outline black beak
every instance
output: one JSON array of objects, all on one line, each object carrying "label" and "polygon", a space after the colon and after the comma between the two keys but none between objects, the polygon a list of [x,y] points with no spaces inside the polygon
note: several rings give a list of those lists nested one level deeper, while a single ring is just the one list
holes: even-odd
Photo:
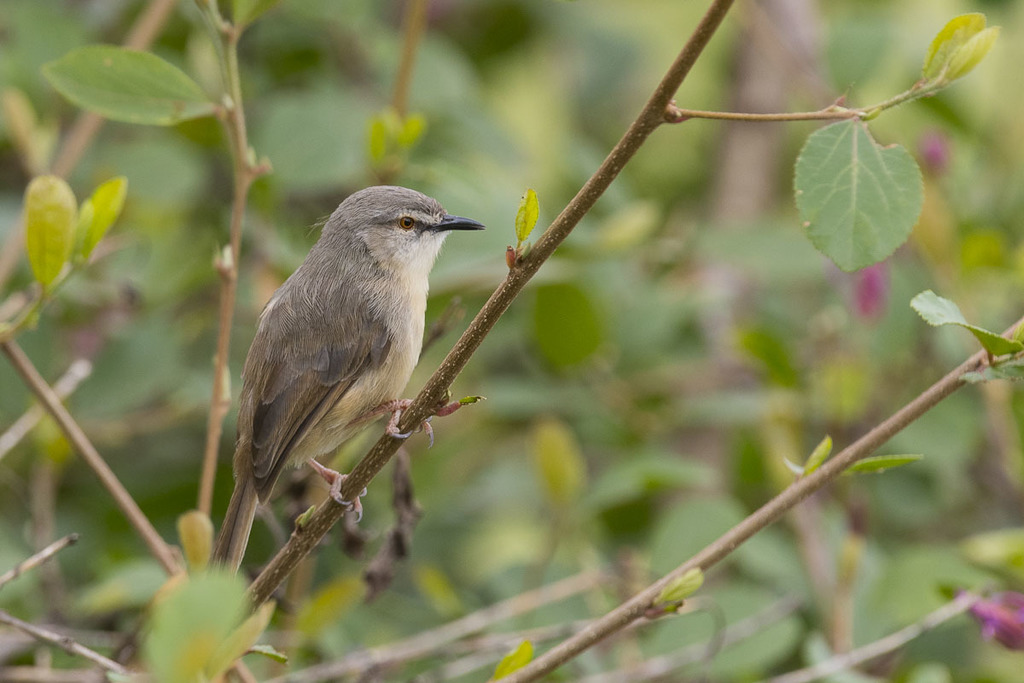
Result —
[{"label": "black beak", "polygon": [[486,227],[477,221],[463,217],[449,215],[445,215],[440,222],[430,227],[431,231],[440,232],[454,230],[482,230]]}]

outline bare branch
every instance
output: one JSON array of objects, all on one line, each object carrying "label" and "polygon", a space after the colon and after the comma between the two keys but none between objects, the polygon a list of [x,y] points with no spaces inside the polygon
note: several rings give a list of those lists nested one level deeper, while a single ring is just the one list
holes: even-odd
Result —
[{"label": "bare branch", "polygon": [[102,672],[96,669],[56,669],[45,667],[13,666],[0,668],[0,679],[6,683],[106,683],[108,680]]},{"label": "bare branch", "polygon": [[0,344],[0,348],[7,357],[26,384],[56,421],[69,441],[78,451],[141,537],[153,555],[170,575],[181,571],[177,555],[163,540],[134,500],[124,487],[54,392],[14,340],[8,340]]},{"label": "bare branch", "polygon": [[979,596],[964,592],[953,600],[927,615],[917,622],[869,644],[821,662],[813,666],[768,679],[761,683],[808,683],[854,667],[900,648],[929,630],[933,629],[968,610],[973,604],[979,600]]},{"label": "bare branch", "polygon": [[[399,429],[410,431],[431,415],[436,406],[442,402],[450,386],[491,330],[529,281],[593,206],[654,130],[665,121],[665,113],[673,96],[722,21],[734,0],[715,0],[637,117],[597,170],[543,234],[528,254],[512,267],[502,284],[497,288],[404,414]],[[248,593],[254,605],[263,603],[298,564],[319,542],[344,513],[346,508],[329,499],[301,530],[297,530],[251,585]],[[349,500],[362,491],[387,463],[403,442],[384,434],[350,473],[342,488],[342,497]]]},{"label": "bare branch", "polygon": [[411,82],[416,52],[420,39],[426,27],[427,19],[427,8],[428,0],[407,0],[403,22],[403,48],[392,99],[392,105],[400,118],[404,118],[408,108],[408,95]]},{"label": "bare branch", "polygon": [[77,542],[79,535],[74,533],[68,535],[49,545],[40,551],[31,556],[3,574],[0,574],[0,590],[4,585],[17,578],[22,574],[35,568],[45,562],[65,548]]},{"label": "bare branch", "polygon": [[4,610],[0,610],[0,623],[4,623],[20,630],[43,642],[49,643],[58,647],[70,654],[82,657],[100,666],[107,671],[119,674],[128,674],[129,670],[118,663],[79,643],[69,636],[63,635],[34,625],[16,618],[12,616]]}]

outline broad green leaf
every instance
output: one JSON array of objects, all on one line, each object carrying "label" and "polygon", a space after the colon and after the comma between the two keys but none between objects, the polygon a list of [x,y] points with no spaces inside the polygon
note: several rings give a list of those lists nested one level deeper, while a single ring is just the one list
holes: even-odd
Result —
[{"label": "broad green leaf", "polygon": [[242,622],[247,609],[244,584],[239,577],[218,571],[201,573],[179,582],[168,590],[162,590],[160,598],[155,601],[143,650],[149,672],[162,683],[194,683],[208,678],[209,667],[215,662],[218,652]]},{"label": "broad green leaf", "polygon": [[191,510],[179,516],[177,522],[177,529],[182,548],[190,569],[194,571],[200,570],[206,567],[210,559],[213,537],[213,525],[208,515],[198,510]]},{"label": "broad green leaf", "polygon": [[507,655],[503,657],[496,668],[492,680],[498,680],[522,668],[532,660],[533,656],[533,647],[530,641],[524,639],[517,648]]},{"label": "broad green leaf", "polygon": [[233,10],[232,14],[233,20],[236,25],[244,26],[250,23],[262,14],[279,4],[280,0],[233,0]]},{"label": "broad green leaf", "polygon": [[998,380],[1004,380],[1017,381],[1024,380],[1024,359],[1014,359],[992,365],[985,368],[979,371],[965,373],[962,377],[963,380],[970,383],[975,383]]},{"label": "broad green leaf", "polygon": [[28,258],[36,280],[46,288],[57,278],[70,257],[75,235],[77,207],[74,193],[64,180],[56,176],[40,176],[33,179],[26,188],[24,215]]},{"label": "broad green leaf", "polygon": [[845,474],[860,473],[880,473],[893,468],[902,466],[922,460],[924,456],[919,454],[908,454],[904,455],[886,455],[869,457],[861,460],[847,468],[844,472]]},{"label": "broad green leaf", "polygon": [[533,318],[536,342],[544,358],[556,367],[567,367],[579,364],[591,357],[601,345],[604,335],[604,324],[588,292],[572,282],[545,284],[537,288]]},{"label": "broad green leaf", "polygon": [[1024,343],[1019,341],[1005,338],[991,331],[969,324],[964,317],[956,304],[952,301],[939,296],[929,289],[915,296],[911,301],[911,307],[930,325],[937,326],[952,324],[960,326],[970,331],[987,351],[996,356],[1024,351]]},{"label": "broad green leaf", "polygon": [[412,147],[419,139],[422,135],[426,127],[426,120],[422,115],[416,114],[407,115],[396,135],[396,141],[398,145],[404,148]]},{"label": "broad green leaf", "polygon": [[795,181],[796,201],[803,225],[811,242],[844,271],[854,271],[885,259],[908,238],[921,210],[923,201],[923,183],[919,168],[909,153],[898,145],[883,147],[872,138],[864,122],[850,120],[821,128],[810,135],[796,162]]},{"label": "broad green leaf", "polygon": [[586,476],[586,465],[576,437],[566,424],[553,418],[547,418],[538,422],[533,431],[533,452],[535,464],[548,498],[556,508],[566,509],[578,499],[584,485]]},{"label": "broad green leaf", "polygon": [[949,63],[947,77],[950,81],[958,79],[964,76],[972,70],[987,56],[999,34],[999,27],[991,27],[975,35],[964,45],[955,51]]},{"label": "broad green leaf", "polygon": [[804,467],[804,474],[808,475],[814,472],[828,457],[832,453],[833,443],[831,437],[827,434],[816,447],[808,458]]},{"label": "broad green leaf", "polygon": [[655,604],[665,602],[677,602],[685,599],[697,591],[702,585],[704,581],[704,575],[700,568],[693,568],[671,582],[663,588],[654,602]]},{"label": "broad green leaf", "polygon": [[943,69],[947,65],[955,51],[966,43],[969,39],[983,30],[986,24],[985,15],[980,13],[970,13],[955,17],[946,24],[933,39],[926,56],[922,72],[924,78],[930,80],[939,76]]},{"label": "broad green leaf", "polygon": [[527,189],[522,198],[517,213],[515,221],[515,231],[517,239],[520,244],[526,240],[536,225],[539,215],[539,206],[536,192],[532,189]]},{"label": "broad green leaf", "polygon": [[120,176],[101,184],[83,204],[78,227],[77,256],[86,260],[120,214],[124,204],[127,187],[127,178]]},{"label": "broad green leaf", "polygon": [[275,601],[270,601],[262,605],[225,639],[221,642],[205,667],[205,674],[212,679],[226,671],[233,663],[254,647],[255,642],[265,630],[273,614],[275,607]]},{"label": "broad green leaf", "polygon": [[154,54],[105,45],[92,45],[76,49],[57,60],[44,65],[43,72],[53,87],[76,105],[114,120],[140,124],[169,125],[214,114],[216,107],[199,86],[182,71]]}]

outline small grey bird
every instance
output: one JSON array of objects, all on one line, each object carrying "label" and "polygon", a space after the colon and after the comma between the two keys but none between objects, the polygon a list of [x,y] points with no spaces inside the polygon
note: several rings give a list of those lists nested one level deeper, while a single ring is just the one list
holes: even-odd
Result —
[{"label": "small grey bird", "polygon": [[257,505],[266,501],[285,467],[309,463],[331,486],[332,497],[341,502],[342,475],[318,463],[314,458],[331,453],[375,416],[394,412],[388,431],[397,436],[397,417],[408,402],[394,400],[405,387],[416,364],[422,345],[429,272],[449,230],[481,230],[485,226],[471,219],[448,215],[437,201],[411,189],[393,186],[377,186],[358,191],[344,200],[325,223],[320,238],[301,265],[273,295],[263,311],[243,369],[234,469],[235,486],[214,551],[214,561],[237,570],[244,554]]}]

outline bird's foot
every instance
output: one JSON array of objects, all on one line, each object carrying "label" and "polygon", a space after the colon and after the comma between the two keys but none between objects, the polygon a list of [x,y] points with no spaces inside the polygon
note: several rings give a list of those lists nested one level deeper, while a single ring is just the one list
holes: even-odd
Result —
[{"label": "bird's foot", "polygon": [[340,473],[321,464],[316,459],[311,459],[308,464],[330,485],[329,494],[333,500],[357,514],[357,523],[361,521],[363,510],[360,498],[367,494],[365,487],[353,502],[346,500],[342,497],[341,490],[342,486],[348,475]]}]

